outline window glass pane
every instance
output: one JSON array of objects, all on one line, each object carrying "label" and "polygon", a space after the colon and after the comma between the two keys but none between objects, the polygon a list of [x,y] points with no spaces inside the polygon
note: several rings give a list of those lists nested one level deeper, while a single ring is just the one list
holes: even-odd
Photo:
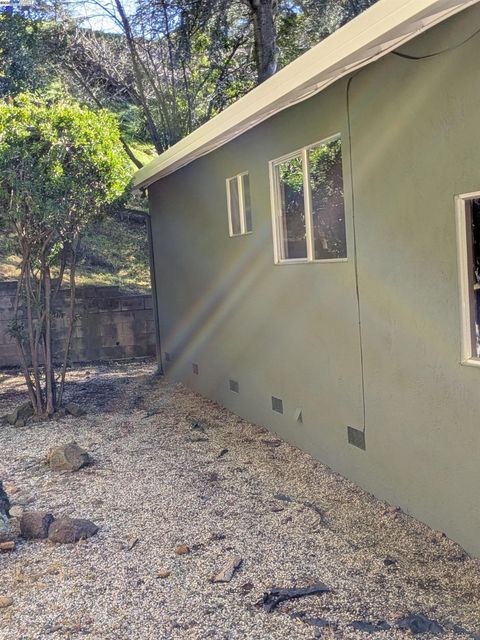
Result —
[{"label": "window glass pane", "polygon": [[312,226],[314,246],[314,259],[344,258],[347,256],[345,222],[342,164],[341,140],[336,140],[308,150],[311,195],[312,201]]},{"label": "window glass pane", "polygon": [[228,180],[229,187],[230,209],[231,223],[231,227],[232,235],[236,235],[241,233],[240,214],[239,196],[238,183],[237,177]]},{"label": "window glass pane", "polygon": [[472,284],[473,290],[471,294],[473,299],[473,315],[472,322],[474,322],[473,333],[475,344],[472,345],[472,352],[475,357],[480,357],[480,199],[475,199],[471,201],[471,238],[472,246],[471,250],[472,260]]},{"label": "window glass pane", "polygon": [[250,196],[249,177],[247,173],[241,176],[243,192],[244,196],[244,201],[245,231],[250,233],[252,230],[252,224],[251,201]]},{"label": "window glass pane", "polygon": [[276,166],[280,190],[281,219],[280,224],[282,259],[307,258],[307,252],[303,175],[303,165],[302,160],[299,155]]}]

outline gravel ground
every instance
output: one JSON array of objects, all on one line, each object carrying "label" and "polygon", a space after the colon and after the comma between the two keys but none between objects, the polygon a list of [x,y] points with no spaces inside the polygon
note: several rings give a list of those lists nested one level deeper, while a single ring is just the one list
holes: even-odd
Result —
[{"label": "gravel ground", "polygon": [[[372,497],[306,454],[179,385],[153,378],[151,363],[79,368],[69,374],[67,396],[88,408],[87,416],[18,428],[0,427],[0,474],[14,502],[30,509],[49,509],[55,514],[90,518],[101,527],[97,536],[74,546],[20,541],[15,552],[0,555],[0,596],[12,596],[13,605],[0,611],[0,640],[37,640],[86,637],[99,640],[226,639],[278,640],[312,638],[408,638],[411,632],[398,629],[394,623],[404,615],[422,613],[444,626],[443,639],[472,637],[480,632],[480,564],[447,538]],[[74,440],[91,452],[95,464],[74,474],[53,474],[43,462],[49,447]],[[332,592],[285,602],[269,614],[256,604],[271,587],[307,586],[319,581],[328,585]],[[23,400],[20,377],[0,374],[0,413]],[[212,584],[210,578],[236,553],[244,560],[230,584]],[[369,634],[352,628],[353,621],[374,622],[385,619],[393,628]],[[175,555],[177,544],[189,545],[191,554]],[[312,624],[317,617],[330,622],[323,630]],[[158,576],[165,570],[172,572],[166,579]],[[200,420],[200,429],[191,426]]]}]

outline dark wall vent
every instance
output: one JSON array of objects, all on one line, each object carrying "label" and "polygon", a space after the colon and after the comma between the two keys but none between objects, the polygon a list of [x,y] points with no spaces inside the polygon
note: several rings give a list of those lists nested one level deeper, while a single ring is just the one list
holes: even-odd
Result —
[{"label": "dark wall vent", "polygon": [[165,352],[165,358],[166,362],[170,362],[171,360],[171,354],[169,352]]},{"label": "dark wall vent", "polygon": [[239,393],[239,385],[238,381],[231,379],[229,381],[229,387],[232,392]]},{"label": "dark wall vent", "polygon": [[194,374],[198,375],[199,373],[199,367],[197,363],[192,363],[192,370]]},{"label": "dark wall vent", "polygon": [[283,403],[282,399],[272,396],[272,410],[277,412],[281,414],[283,414]]},{"label": "dark wall vent", "polygon": [[348,439],[348,443],[361,449],[366,451],[365,435],[364,431],[348,426],[347,429]]}]

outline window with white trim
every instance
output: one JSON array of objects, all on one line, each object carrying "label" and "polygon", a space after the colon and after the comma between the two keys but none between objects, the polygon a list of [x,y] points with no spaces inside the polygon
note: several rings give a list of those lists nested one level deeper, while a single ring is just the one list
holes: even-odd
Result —
[{"label": "window with white trim", "polygon": [[461,306],[462,338],[462,362],[466,364],[474,364],[480,366],[480,192],[457,196],[457,237]]},{"label": "window with white trim", "polygon": [[248,171],[237,175],[226,180],[228,212],[229,234],[231,237],[248,234],[252,232],[252,218],[249,179]]},{"label": "window with white trim", "polygon": [[343,261],[347,258],[341,141],[339,135],[318,143],[314,144],[269,163],[272,195],[274,248],[275,248],[275,263],[300,262]]}]

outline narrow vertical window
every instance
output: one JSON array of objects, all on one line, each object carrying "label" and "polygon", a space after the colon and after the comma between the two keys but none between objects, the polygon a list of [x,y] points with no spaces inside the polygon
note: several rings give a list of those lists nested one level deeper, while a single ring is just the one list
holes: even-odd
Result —
[{"label": "narrow vertical window", "polygon": [[228,179],[227,184],[227,188],[229,208],[229,217],[230,235],[232,236],[241,234],[240,207],[240,201],[238,183],[237,177]]},{"label": "narrow vertical window", "polygon": [[227,198],[228,210],[229,236],[237,236],[246,234],[252,232],[252,217],[249,178],[248,173],[244,173],[227,179],[226,183],[227,187]]},{"label": "narrow vertical window", "polygon": [[343,181],[341,139],[337,136],[329,140],[306,147],[290,155],[271,162],[273,225],[276,263],[292,261],[303,262],[346,260],[347,256]]},{"label": "narrow vertical window", "polygon": [[462,340],[462,363],[480,365],[480,191],[479,193],[457,196],[457,238],[461,304]]},{"label": "narrow vertical window", "polygon": [[302,258],[307,258],[307,248],[304,191],[304,170],[301,156],[297,156],[276,165],[276,177],[279,193],[279,223],[281,227],[281,238],[280,253],[283,260]]},{"label": "narrow vertical window", "polygon": [[312,227],[315,260],[342,258],[346,258],[346,242],[341,144],[341,139],[338,139],[329,143],[313,147],[308,150],[309,181],[311,193]]},{"label": "narrow vertical window", "polygon": [[248,233],[252,231],[252,220],[251,201],[250,194],[249,177],[248,172],[240,176],[242,186],[243,204],[244,214],[245,228],[245,232]]}]

